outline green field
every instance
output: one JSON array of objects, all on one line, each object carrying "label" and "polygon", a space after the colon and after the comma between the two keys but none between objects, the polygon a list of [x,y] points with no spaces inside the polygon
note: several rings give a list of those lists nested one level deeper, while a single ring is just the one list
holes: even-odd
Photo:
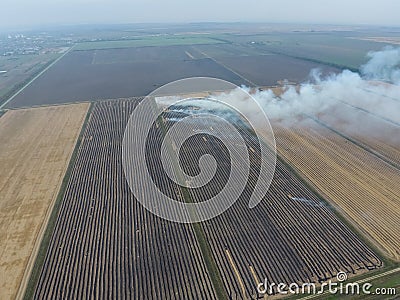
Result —
[{"label": "green field", "polygon": [[210,37],[206,36],[166,36],[153,36],[126,40],[104,41],[85,42],[77,44],[74,49],[75,51],[84,50],[98,50],[107,49],[130,48],[135,47],[158,46],[190,45],[209,44],[213,44],[224,43],[224,41]]}]

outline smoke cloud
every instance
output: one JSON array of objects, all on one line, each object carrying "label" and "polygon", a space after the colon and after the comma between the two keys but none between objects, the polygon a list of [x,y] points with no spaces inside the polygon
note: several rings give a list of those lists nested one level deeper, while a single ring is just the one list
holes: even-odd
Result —
[{"label": "smoke cloud", "polygon": [[[312,70],[309,81],[297,86],[283,86],[281,93],[275,93],[271,90],[255,91],[251,88],[241,87],[249,92],[260,105],[262,111],[248,111],[252,109],[248,105],[248,99],[243,98],[243,94],[236,90],[217,95],[213,97],[228,103],[235,103],[235,107],[239,108],[241,112],[252,117],[252,121],[256,123],[258,118],[263,119],[263,111],[271,121],[272,126],[281,126],[298,127],[313,124],[310,119],[316,120],[347,135],[366,136],[392,143],[396,147],[400,146],[400,137],[399,133],[400,123],[400,48],[385,48],[381,51],[368,53],[369,61],[360,68],[361,74],[345,70],[338,74],[333,74],[323,77],[318,70]],[[220,116],[226,115],[218,104],[207,103],[205,109],[217,110]],[[166,104],[177,101],[179,97],[165,97],[162,102]],[[202,106],[200,102],[195,100],[189,105],[197,105]]]},{"label": "smoke cloud", "polygon": [[366,65],[362,66],[361,71],[364,76],[369,79],[382,80],[392,82],[396,84],[400,84],[400,48],[387,47],[383,51],[373,52],[369,52],[367,55],[370,59]]},{"label": "smoke cloud", "polygon": [[400,80],[400,49],[386,48],[381,51],[367,53],[370,58],[368,63],[361,67],[361,75],[348,70],[322,78],[319,72],[315,70],[311,72],[309,81],[298,86],[284,86],[282,94],[277,96],[271,91],[258,91],[253,95],[273,123],[286,126],[301,126],[304,121],[310,118],[319,120],[326,124],[351,134],[366,135],[380,137],[385,136],[389,139],[400,143],[399,129],[400,123]]}]

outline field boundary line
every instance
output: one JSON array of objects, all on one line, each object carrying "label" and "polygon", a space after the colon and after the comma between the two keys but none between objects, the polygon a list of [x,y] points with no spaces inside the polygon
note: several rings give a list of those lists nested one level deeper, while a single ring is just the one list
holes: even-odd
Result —
[{"label": "field boundary line", "polygon": [[218,61],[214,58],[210,56],[206,53],[202,51],[195,47],[194,48],[194,49],[203,55],[207,58],[211,59],[213,61],[217,64],[236,75],[251,85],[251,87],[256,87],[259,85],[257,85],[237,72],[232,69],[224,64]]},{"label": "field boundary line", "polygon": [[359,107],[355,105],[349,103],[343,100],[335,98],[332,98],[336,100],[337,100],[345,105],[346,105],[353,108],[354,109],[364,112],[375,117],[376,118],[383,120],[396,126],[400,127],[400,123],[397,122],[391,119],[384,116],[379,115],[372,112],[364,108]]},{"label": "field boundary line", "polygon": [[[14,111],[30,109],[42,108],[53,107],[65,106],[72,105],[88,103],[90,104],[94,101],[90,100],[86,100],[84,101],[77,101],[69,102],[48,104],[44,104],[29,106],[18,107],[12,108],[8,108],[4,110],[8,111]],[[107,101],[106,99],[105,101]]]},{"label": "field boundary line", "polygon": [[360,89],[368,93],[369,93],[379,96],[389,99],[393,100],[394,101],[400,102],[400,99],[399,98],[395,98],[387,95],[381,94],[366,88],[358,88]]},{"label": "field boundary line", "polygon": [[355,73],[359,73],[360,70],[357,68],[349,66],[345,64],[339,64],[332,62],[328,62],[330,61],[316,59],[303,56],[298,56],[296,55],[278,51],[276,49],[272,49],[267,47],[266,48],[264,47],[256,46],[256,49],[265,50],[266,50],[271,53],[276,55],[280,55],[292,58],[294,58],[299,60],[311,62],[327,66],[329,67],[333,67],[343,71],[344,70],[348,70]]}]

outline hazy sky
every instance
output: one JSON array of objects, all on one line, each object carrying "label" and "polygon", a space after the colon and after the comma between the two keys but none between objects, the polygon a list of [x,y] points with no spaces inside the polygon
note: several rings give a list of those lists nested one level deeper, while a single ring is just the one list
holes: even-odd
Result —
[{"label": "hazy sky", "polygon": [[178,22],[225,21],[284,22],[350,24],[392,25],[400,25],[400,0],[394,0],[247,0],[243,1],[227,0],[203,0],[199,1],[187,0],[0,0],[0,30],[20,26],[33,26],[55,24],[117,23],[154,22]]}]

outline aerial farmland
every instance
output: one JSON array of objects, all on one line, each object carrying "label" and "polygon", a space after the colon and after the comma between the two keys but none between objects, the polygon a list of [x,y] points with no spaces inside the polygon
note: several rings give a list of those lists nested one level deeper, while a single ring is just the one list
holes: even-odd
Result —
[{"label": "aerial farmland", "polygon": [[[367,281],[379,285],[386,279],[398,291],[400,264],[400,158],[399,121],[400,97],[398,83],[393,80],[371,78],[368,72],[370,50],[382,56],[389,50],[353,28],[340,30],[323,27],[318,31],[295,31],[290,25],[269,31],[256,25],[240,27],[232,23],[223,26],[207,25],[202,29],[194,24],[175,28],[175,34],[168,34],[165,29],[151,26],[145,30],[121,26],[101,33],[89,29],[69,35],[67,48],[19,83],[20,88],[11,96],[0,100],[0,160],[2,167],[0,177],[0,246],[0,299],[279,299],[283,297],[278,284],[312,285],[319,289],[329,282],[339,282],[342,275],[349,282]],[[227,210],[215,217],[199,222],[175,222],[156,213],[165,205],[157,193],[161,193],[179,204],[203,204],[223,191],[235,167],[243,175],[246,162],[250,169],[242,191],[226,190],[227,198],[237,199]],[[168,83],[189,77],[218,78],[229,82],[251,97],[269,120],[275,140],[262,139],[267,128],[257,128],[259,114],[245,110],[250,106],[244,103],[242,112],[213,102],[224,99],[241,104],[235,90],[198,90],[196,94],[168,93],[159,100],[149,94]],[[137,178],[130,181],[124,163],[124,142],[127,138],[134,144],[140,139],[127,131],[132,115],[138,123],[146,123],[150,116],[133,114],[146,100],[163,111],[151,125],[146,137],[144,159],[135,163],[144,164],[157,192]],[[273,177],[256,207],[250,205],[256,186],[260,185],[264,145],[271,153],[276,150]],[[194,179],[203,173],[211,156],[215,173],[205,185],[192,187],[173,180],[184,175]],[[199,123],[204,130],[191,129],[192,135],[179,146],[169,133],[185,121]],[[246,159],[234,162],[227,142],[246,154]],[[225,122],[229,122],[240,137],[225,130]],[[277,283],[266,293],[259,289],[267,283]],[[218,119],[201,121],[204,114],[215,114]],[[156,205],[154,211],[145,206],[141,197]],[[370,33],[378,36],[380,28]],[[312,295],[324,300],[325,295]]]}]

